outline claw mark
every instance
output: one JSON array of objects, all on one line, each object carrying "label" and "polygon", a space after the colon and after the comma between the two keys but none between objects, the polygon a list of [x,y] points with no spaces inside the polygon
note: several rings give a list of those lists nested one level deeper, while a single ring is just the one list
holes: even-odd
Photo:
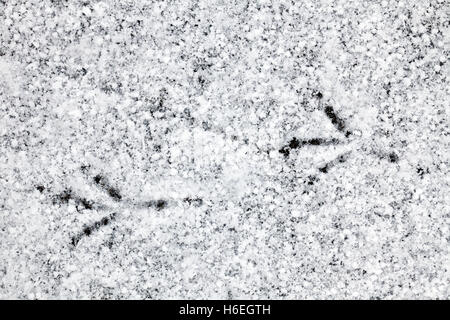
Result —
[{"label": "claw mark", "polygon": [[330,169],[336,165],[336,164],[345,162],[348,159],[350,152],[343,154],[338,156],[337,158],[332,161],[331,161],[320,167],[319,168],[318,170],[323,173],[327,173],[329,169]]},{"label": "claw mark", "polygon": [[300,148],[307,145],[318,146],[338,145],[341,142],[337,139],[332,138],[332,139],[315,138],[304,140],[298,140],[298,139],[294,137],[289,143],[289,144],[282,147],[279,151],[280,153],[284,154],[285,158],[289,156],[291,150]]},{"label": "claw mark", "polygon": [[327,105],[324,110],[327,117],[331,120],[332,124],[336,127],[337,130],[344,133],[346,137],[350,136],[352,134],[350,131],[346,130],[346,126],[344,120],[337,116],[332,106]]},{"label": "claw mark", "polygon": [[104,226],[108,225],[111,221],[115,219],[116,213],[112,213],[110,216],[104,217],[101,220],[94,223],[93,224],[84,226],[83,231],[77,234],[78,235],[73,236],[71,240],[71,244],[75,247],[84,236],[89,236],[94,232],[101,228],[103,226]]},{"label": "claw mark", "polygon": [[70,189],[66,189],[61,193],[56,195],[53,199],[53,204],[57,204],[59,202],[64,204],[68,204],[69,200],[73,200],[77,206],[82,206],[86,209],[89,210],[93,209],[93,203],[90,201],[84,198],[75,195]]},{"label": "claw mark", "polygon": [[123,198],[122,197],[119,191],[115,188],[109,185],[105,178],[104,177],[100,175],[96,175],[94,178],[94,182],[98,185],[104,189],[105,189],[109,196],[115,200],[115,201],[119,201]]},{"label": "claw mark", "polygon": [[154,208],[159,211],[167,207],[168,203],[166,200],[161,199],[159,200],[155,200],[149,201],[145,203],[144,204],[145,207],[150,207]]},{"label": "claw mark", "polygon": [[192,198],[186,197],[188,198],[184,198],[183,201],[188,203],[190,205],[194,205],[195,207],[199,207],[203,204],[203,200],[200,198]]}]

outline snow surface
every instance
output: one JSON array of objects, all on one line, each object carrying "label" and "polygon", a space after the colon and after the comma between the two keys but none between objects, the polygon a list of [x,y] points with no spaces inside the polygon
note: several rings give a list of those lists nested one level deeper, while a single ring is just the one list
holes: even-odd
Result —
[{"label": "snow surface", "polygon": [[445,0],[387,1],[345,0],[185,1],[113,0],[0,0],[0,298],[41,299],[442,299],[450,298],[449,98],[450,2]]}]

